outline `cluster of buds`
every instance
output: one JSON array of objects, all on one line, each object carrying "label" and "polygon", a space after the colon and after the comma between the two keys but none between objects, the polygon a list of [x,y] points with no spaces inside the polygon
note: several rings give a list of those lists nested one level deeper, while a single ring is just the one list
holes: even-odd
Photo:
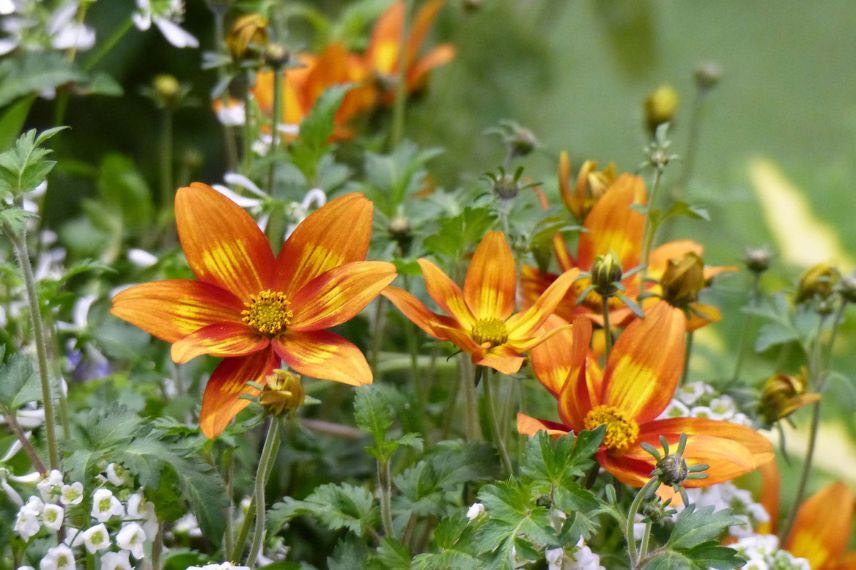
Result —
[{"label": "cluster of buds", "polygon": [[597,162],[587,160],[581,166],[577,175],[575,186],[572,191],[570,184],[570,176],[571,164],[567,152],[563,151],[560,155],[558,171],[558,182],[561,198],[568,209],[578,221],[583,221],[595,204],[606,192],[617,176],[615,164],[611,163],[603,170],[597,170]]},{"label": "cluster of buds", "polygon": [[807,392],[807,379],[805,369],[796,375],[777,374],[768,378],[764,383],[761,392],[758,408],[759,417],[769,426],[779,420],[787,417],[798,409],[818,401],[820,398],[820,394]]}]

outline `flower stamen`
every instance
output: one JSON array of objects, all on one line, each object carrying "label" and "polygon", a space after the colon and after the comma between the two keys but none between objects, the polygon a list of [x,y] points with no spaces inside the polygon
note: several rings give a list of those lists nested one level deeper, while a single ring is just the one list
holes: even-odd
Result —
[{"label": "flower stamen", "polygon": [[472,327],[471,333],[473,338],[477,344],[482,345],[486,344],[493,348],[506,342],[508,338],[508,332],[504,321],[497,319],[478,319]]},{"label": "flower stamen", "polygon": [[599,405],[590,410],[585,417],[584,422],[585,429],[592,430],[602,425],[606,425],[606,433],[602,444],[610,450],[622,451],[627,448],[637,440],[639,433],[639,425],[615,406]]},{"label": "flower stamen", "polygon": [[275,335],[285,330],[293,317],[293,313],[290,308],[290,302],[284,293],[269,290],[265,290],[251,296],[249,301],[245,304],[246,309],[241,312],[242,321],[260,333],[271,336]]}]

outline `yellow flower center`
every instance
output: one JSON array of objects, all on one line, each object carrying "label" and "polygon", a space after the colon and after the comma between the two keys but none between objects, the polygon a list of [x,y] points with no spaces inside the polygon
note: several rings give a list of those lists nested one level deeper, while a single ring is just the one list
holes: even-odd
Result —
[{"label": "yellow flower center", "polygon": [[486,343],[491,347],[497,346],[506,342],[508,338],[508,332],[504,321],[497,319],[479,319],[473,326],[471,332],[473,338],[477,344],[482,345]]},{"label": "yellow flower center", "polygon": [[291,321],[293,314],[289,307],[290,303],[284,293],[265,290],[256,295],[252,295],[241,314],[243,322],[253,328],[260,333],[267,335],[275,335],[284,330]]},{"label": "yellow flower center", "polygon": [[599,405],[589,411],[584,420],[584,428],[591,431],[602,425],[606,425],[606,433],[602,444],[609,449],[620,451],[625,449],[637,440],[639,433],[639,428],[638,424],[617,408],[613,406]]}]

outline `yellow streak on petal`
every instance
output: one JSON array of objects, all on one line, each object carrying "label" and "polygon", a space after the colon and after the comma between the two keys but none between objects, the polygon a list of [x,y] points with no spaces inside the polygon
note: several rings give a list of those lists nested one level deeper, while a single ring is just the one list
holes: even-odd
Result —
[{"label": "yellow streak on petal", "polygon": [[765,220],[778,245],[778,249],[786,262],[800,266],[809,266],[821,262],[830,262],[844,266],[848,270],[854,266],[854,261],[845,251],[836,232],[813,214],[803,192],[787,179],[780,169],[772,161],[760,158],[750,161],[749,170],[750,178],[762,208]]},{"label": "yellow streak on petal", "polygon": [[228,284],[231,291],[241,291],[240,284],[245,282],[251,277],[236,270],[245,267],[253,268],[253,280],[259,282],[260,278],[255,268],[255,264],[243,240],[236,240],[227,242],[219,242],[216,246],[204,251],[202,255],[202,261],[209,274],[218,276]]}]

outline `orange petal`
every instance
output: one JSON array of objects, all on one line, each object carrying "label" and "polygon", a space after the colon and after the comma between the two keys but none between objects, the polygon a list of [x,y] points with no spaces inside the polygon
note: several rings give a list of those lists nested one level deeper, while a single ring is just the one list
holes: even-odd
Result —
[{"label": "orange petal", "polygon": [[449,340],[446,336],[437,330],[437,325],[448,327],[454,327],[458,324],[452,319],[432,312],[417,298],[405,290],[394,286],[390,286],[382,291],[382,295],[392,302],[395,307],[400,311],[412,322],[429,335],[440,340]]},{"label": "orange petal", "polygon": [[456,55],[456,50],[453,44],[442,44],[437,46],[415,62],[408,71],[407,82],[408,91],[416,91],[422,88],[426,81],[428,73],[435,68],[440,67],[448,63],[454,59]]},{"label": "orange petal", "polygon": [[207,185],[200,183],[178,189],[175,199],[176,222],[180,241],[190,267],[200,280],[223,288],[245,301],[252,295],[270,287],[274,269],[273,255],[267,240],[253,219],[239,206]]},{"label": "orange petal", "polygon": [[530,355],[531,366],[538,381],[556,397],[559,395],[570,374],[573,362],[571,349],[574,341],[574,334],[565,321],[559,317],[552,315],[542,326],[539,332],[545,332],[559,329],[552,337],[532,348]]},{"label": "orange petal", "polygon": [[811,567],[820,569],[835,566],[843,555],[849,540],[853,519],[855,498],[853,491],[840,480],[828,485],[804,502],[798,510],[793,529],[785,544],[785,548],[795,556],[805,558],[810,562]]},{"label": "orange petal", "polygon": [[570,430],[565,426],[556,422],[537,419],[526,415],[522,413],[517,413],[517,430],[521,435],[532,436],[541,431],[545,431],[551,436],[557,437],[567,435]]},{"label": "orange petal", "polygon": [[639,264],[645,219],[644,215],[632,209],[632,205],[645,203],[645,185],[640,177],[628,174],[621,174],[613,183],[604,195],[594,206],[587,216],[583,226],[589,231],[580,234],[578,250],[578,266],[584,269],[589,269],[597,256],[612,252],[620,258],[622,268],[629,269]]},{"label": "orange petal", "polygon": [[719,322],[722,318],[720,310],[715,306],[699,303],[691,303],[686,328],[687,332],[691,332],[713,323]]},{"label": "orange petal", "polygon": [[759,471],[761,475],[761,486],[759,502],[764,508],[770,516],[770,520],[766,523],[760,524],[756,530],[759,534],[770,534],[775,533],[777,525],[779,511],[780,493],[781,482],[777,463],[775,459],[760,466]]},{"label": "orange petal", "polygon": [[296,331],[311,331],[329,328],[350,320],[366,307],[396,276],[395,266],[391,263],[375,261],[359,261],[345,264],[329,271],[315,278],[299,290],[293,299],[292,304],[294,313],[289,328]]},{"label": "orange petal", "polygon": [[435,325],[435,329],[438,333],[438,337],[442,336],[452,342],[462,350],[472,355],[474,362],[482,358],[486,352],[486,348],[476,343],[474,339],[470,336],[470,331],[464,329],[455,322],[454,326],[446,326],[439,324]]},{"label": "orange petal", "polygon": [[509,341],[524,340],[531,336],[534,331],[543,324],[550,315],[554,313],[556,308],[579,275],[579,270],[573,269],[562,273],[536,301],[530,308],[511,317],[506,324],[509,334]]},{"label": "orange petal", "polygon": [[704,487],[734,479],[757,469],[774,458],[774,454],[771,443],[759,433],[747,427],[727,422],[696,418],[676,418],[642,423],[637,443],[621,453],[608,453],[600,457],[603,466],[624,483],[634,486],[642,486],[648,478],[655,465],[655,459],[641,448],[641,443],[647,443],[655,447],[659,447],[659,436],[665,437],[672,449],[676,447],[682,433],[688,434],[687,445],[684,456],[689,466],[700,464],[708,464],[707,479],[688,480],[683,483],[687,487]]},{"label": "orange petal", "polygon": [[241,313],[244,305],[234,295],[218,287],[203,282],[191,280],[169,280],[131,286],[123,290],[113,298],[111,313],[116,316],[131,323],[152,335],[167,342],[173,343],[203,327],[216,323],[241,323]]},{"label": "orange petal", "polygon": [[242,394],[255,394],[256,390],[246,385],[248,381],[264,384],[266,378],[277,365],[279,360],[272,351],[261,351],[250,356],[224,359],[212,374],[205,388],[199,422],[203,434],[210,439],[216,438],[239,412],[249,404],[248,400],[241,398]]},{"label": "orange petal", "polygon": [[584,427],[584,418],[592,408],[600,404],[599,398],[602,378],[596,363],[590,353],[589,348],[592,332],[591,322],[587,319],[582,317],[576,319],[573,324],[573,343],[571,347],[569,358],[570,372],[559,396],[559,415],[563,422],[570,426],[576,431],[581,431]]},{"label": "orange petal", "polygon": [[448,315],[453,316],[462,327],[469,329],[474,325],[475,319],[469,307],[459,286],[446,275],[442,270],[429,260],[422,258],[417,261],[422,270],[427,291],[432,298]]},{"label": "orange petal", "polygon": [[401,0],[396,0],[378,19],[373,29],[366,55],[367,60],[376,72],[386,75],[393,73],[397,70],[399,57],[401,49],[402,28],[404,24],[405,1]]},{"label": "orange petal", "polygon": [[605,370],[602,403],[616,407],[641,423],[654,419],[668,406],[678,385],[684,364],[686,319],[682,311],[660,301],[650,310],[643,319],[632,322],[619,337],[612,350]]},{"label": "orange petal", "polygon": [[216,357],[235,357],[244,356],[262,350],[270,344],[268,338],[258,334],[244,324],[226,323],[217,323],[202,328],[174,343],[171,348],[171,357],[175,363],[184,363],[198,356],[206,354]]},{"label": "orange petal", "polygon": [[561,233],[555,233],[552,240],[554,251],[559,266],[563,272],[578,266],[573,258],[565,240]]},{"label": "orange petal", "polygon": [[408,54],[411,61],[416,57],[435,19],[445,3],[445,0],[429,0],[420,7],[413,20],[409,34],[409,39]]},{"label": "orange petal", "polygon": [[563,150],[560,154],[557,175],[560,196],[567,209],[577,218],[582,210],[582,201],[571,189],[570,183],[571,169],[571,165],[569,156],[567,152]]},{"label": "orange petal", "polygon": [[370,242],[373,205],[362,193],[351,193],[333,200],[312,213],[300,223],[284,244],[277,258],[274,290],[283,291],[290,299],[305,285],[318,276],[343,264],[365,259]]},{"label": "orange petal", "polygon": [[465,301],[477,319],[494,319],[505,320],[511,315],[515,307],[516,279],[515,261],[504,234],[497,231],[491,231],[486,234],[477,248],[468,269],[463,289]]},{"label": "orange petal", "polygon": [[295,332],[289,331],[273,340],[273,345],[276,352],[290,367],[300,374],[323,380],[329,380],[357,386],[372,383],[372,373],[364,355],[356,346],[337,334],[327,331]]},{"label": "orange petal", "polygon": [[492,368],[503,374],[509,375],[517,373],[520,369],[525,359],[519,353],[509,346],[503,345],[487,350],[482,357],[478,358],[474,356],[473,360],[474,364]]}]

